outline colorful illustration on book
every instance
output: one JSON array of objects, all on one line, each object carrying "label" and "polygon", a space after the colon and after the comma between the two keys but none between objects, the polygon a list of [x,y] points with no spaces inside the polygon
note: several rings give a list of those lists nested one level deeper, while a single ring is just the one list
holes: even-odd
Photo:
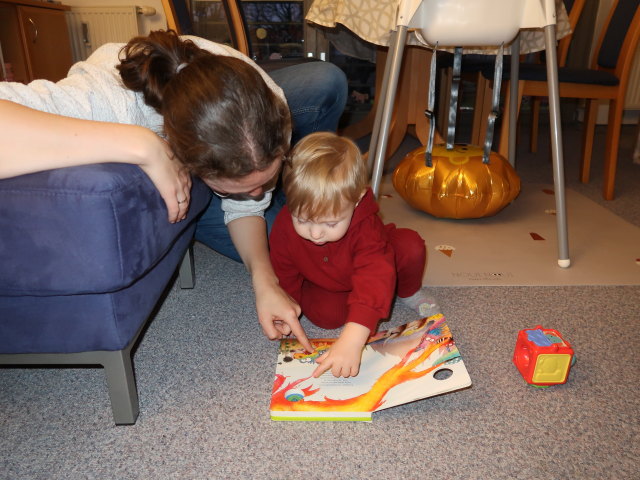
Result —
[{"label": "colorful illustration on book", "polygon": [[288,354],[283,359],[283,361],[288,362],[296,360],[302,363],[307,363],[316,364],[315,360],[323,354],[330,348],[331,344],[330,342],[318,342],[314,344],[314,352],[308,353],[299,343],[297,346],[291,345],[288,349]]},{"label": "colorful illustration on book", "polygon": [[[471,382],[443,315],[439,314],[377,333],[370,338],[363,351],[360,372],[356,377],[336,378],[329,371],[318,378],[313,378],[312,374],[316,367],[316,359],[337,339],[310,339],[316,350],[313,354],[304,354],[304,350],[294,338],[288,338],[281,341],[270,409],[272,418],[277,420],[304,419],[340,420],[332,417],[349,412],[368,412],[369,420],[371,412],[469,386]],[[436,376],[440,370],[448,370],[451,374]],[[323,416],[328,418],[305,418],[305,412],[311,417]]]}]

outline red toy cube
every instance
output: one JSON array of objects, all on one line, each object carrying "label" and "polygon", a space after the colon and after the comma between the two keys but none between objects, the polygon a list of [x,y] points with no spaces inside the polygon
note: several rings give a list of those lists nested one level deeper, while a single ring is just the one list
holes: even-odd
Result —
[{"label": "red toy cube", "polygon": [[563,339],[560,333],[552,329],[545,329],[538,325],[532,329],[524,329],[519,332],[513,357],[513,362],[528,383],[537,386],[547,386],[565,383],[568,377],[574,355],[571,345]]}]

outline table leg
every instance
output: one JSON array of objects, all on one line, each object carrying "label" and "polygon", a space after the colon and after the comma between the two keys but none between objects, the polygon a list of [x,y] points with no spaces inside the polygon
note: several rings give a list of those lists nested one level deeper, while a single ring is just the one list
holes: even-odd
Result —
[{"label": "table leg", "polygon": [[568,243],[565,194],[564,169],[563,163],[562,136],[560,114],[556,42],[555,25],[549,25],[544,28],[546,54],[547,78],[549,94],[550,128],[553,166],[558,244],[558,266],[565,268],[570,266]]},{"label": "table leg", "polygon": [[[403,53],[396,91],[397,91],[392,112],[386,150],[385,159],[388,159],[396,152],[408,132],[413,135],[425,146],[427,140],[429,128],[428,121],[424,113],[426,109],[429,79],[429,68],[432,52],[428,49],[421,47],[407,45]],[[339,134],[356,140],[371,133],[370,145],[378,145],[376,136],[380,130],[379,124],[382,112],[383,92],[387,92],[388,77],[393,56],[388,54],[388,48],[379,47],[377,51],[376,72],[376,91],[372,108],[368,115],[362,120],[341,130]],[[444,142],[441,136],[436,130],[436,143]],[[368,151],[370,167],[374,157],[373,151]],[[446,106],[441,107],[446,110]]]},{"label": "table leg", "polygon": [[511,49],[511,73],[510,78],[509,119],[508,154],[507,159],[512,166],[515,166],[516,150],[516,143],[518,116],[520,101],[518,94],[520,87],[519,83],[520,45],[520,34],[518,34],[512,44]]}]

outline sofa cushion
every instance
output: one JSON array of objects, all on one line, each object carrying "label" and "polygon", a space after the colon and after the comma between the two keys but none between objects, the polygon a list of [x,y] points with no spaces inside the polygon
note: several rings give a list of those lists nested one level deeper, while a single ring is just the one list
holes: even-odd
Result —
[{"label": "sofa cushion", "polygon": [[167,220],[166,206],[152,182],[140,168],[125,164],[99,164],[95,165],[59,169],[0,180],[0,295],[7,296],[31,295],[40,296],[111,292],[127,287],[155,266],[168,251],[180,234],[206,206],[211,191],[198,179],[194,180],[189,216],[186,221],[170,224]]},{"label": "sofa cushion", "polygon": [[127,288],[108,293],[48,296],[0,296],[0,354],[51,353],[72,353],[101,350],[112,351],[120,350],[126,347],[149,318],[152,311],[165,290],[192,239],[196,222],[191,222],[190,226],[179,236],[174,245],[155,267]]}]

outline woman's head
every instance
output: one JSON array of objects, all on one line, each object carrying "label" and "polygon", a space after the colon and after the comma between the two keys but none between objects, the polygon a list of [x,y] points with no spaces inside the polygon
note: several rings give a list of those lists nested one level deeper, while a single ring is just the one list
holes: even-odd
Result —
[{"label": "woman's head", "polygon": [[368,169],[358,147],[353,141],[330,132],[318,132],[309,135],[300,140],[292,150],[283,170],[283,186],[289,209],[294,216],[300,216],[312,220],[327,215],[336,215],[347,207],[353,207],[360,200],[368,185]]},{"label": "woman's head", "polygon": [[287,106],[267,85],[256,69],[240,59],[212,54],[187,40],[181,40],[174,32],[156,31],[145,37],[134,38],[123,48],[119,70],[125,86],[143,94],[146,103],[156,109],[164,117],[164,129],[168,140],[177,157],[193,173],[205,179],[236,179],[273,168],[273,162],[279,162],[288,150],[291,128],[290,114]]}]

